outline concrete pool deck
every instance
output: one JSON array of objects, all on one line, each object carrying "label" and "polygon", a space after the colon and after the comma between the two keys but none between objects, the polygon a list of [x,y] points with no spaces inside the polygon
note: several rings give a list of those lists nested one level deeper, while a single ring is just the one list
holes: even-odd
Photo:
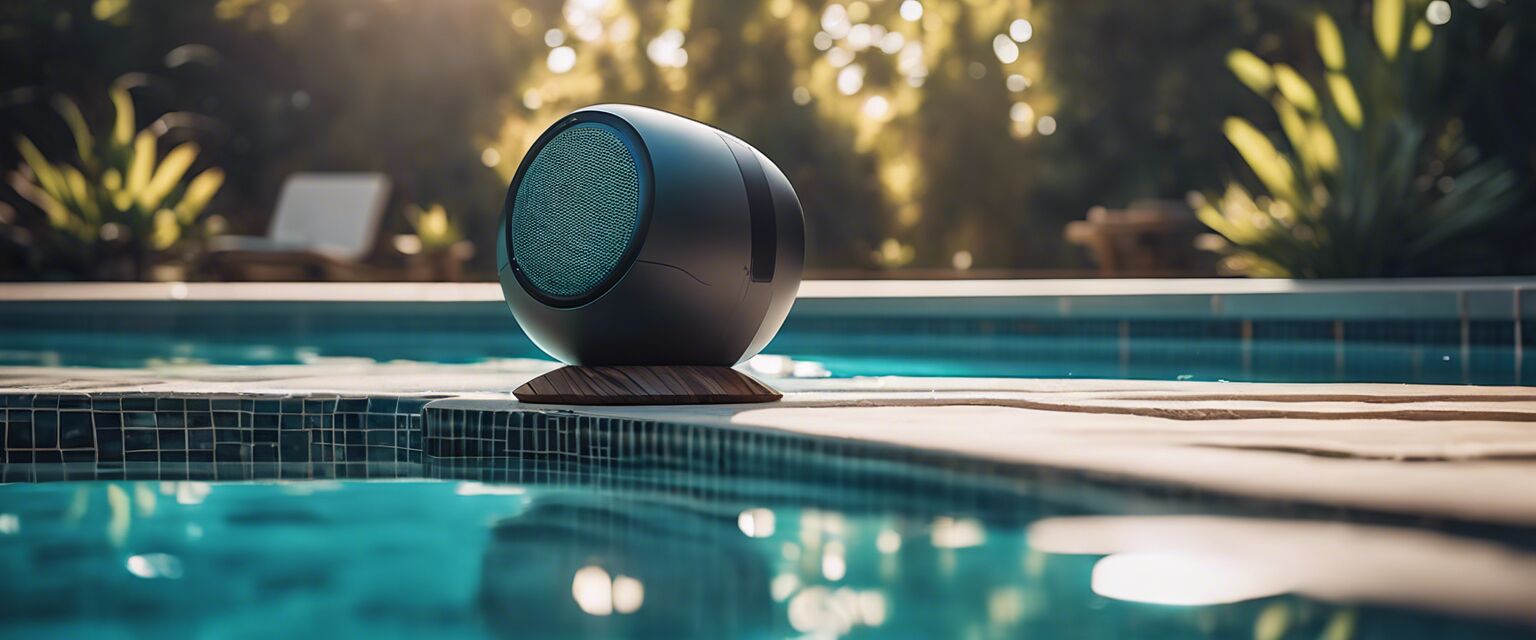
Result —
[{"label": "concrete pool deck", "polygon": [[129,395],[192,397],[331,397],[391,395],[432,398],[423,409],[491,414],[530,412],[684,425],[741,433],[772,433],[938,452],[1010,465],[1074,470],[1117,480],[1184,487],[1247,498],[1297,502],[1438,519],[1536,527],[1536,391],[1519,387],[1376,384],[1286,384],[1060,379],[879,378],[826,379],[766,378],[786,394],[781,402],[756,405],[587,408],[519,403],[509,391],[551,365],[541,361],[507,361],[462,365],[324,360],[310,365],[238,367],[191,365],[146,369],[0,368],[0,394]]}]

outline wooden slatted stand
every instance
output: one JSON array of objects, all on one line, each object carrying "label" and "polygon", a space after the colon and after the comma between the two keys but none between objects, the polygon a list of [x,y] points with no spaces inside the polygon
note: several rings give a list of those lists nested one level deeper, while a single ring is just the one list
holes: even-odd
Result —
[{"label": "wooden slatted stand", "polygon": [[780,400],[782,396],[778,391],[731,367],[695,366],[565,366],[533,379],[513,391],[515,397],[524,402],[552,404],[597,405],[654,405],[757,403]]}]

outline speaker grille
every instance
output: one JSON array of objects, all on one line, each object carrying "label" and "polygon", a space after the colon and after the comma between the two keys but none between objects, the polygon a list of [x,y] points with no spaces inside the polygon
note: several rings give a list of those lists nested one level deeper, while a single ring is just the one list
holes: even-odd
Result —
[{"label": "speaker grille", "polygon": [[640,174],[633,155],[614,130],[604,124],[582,123],[560,132],[539,149],[525,171],[515,195],[510,230],[513,256],[527,282],[546,295],[567,298],[591,295],[618,267],[634,241],[640,214]]}]

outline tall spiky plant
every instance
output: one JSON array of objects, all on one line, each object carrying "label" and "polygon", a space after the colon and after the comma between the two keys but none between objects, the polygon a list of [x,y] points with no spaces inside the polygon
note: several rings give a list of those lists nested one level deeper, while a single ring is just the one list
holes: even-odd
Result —
[{"label": "tall spiky plant", "polygon": [[53,102],[73,138],[72,158],[54,163],[25,135],[15,142],[23,164],[9,175],[9,183],[17,193],[43,213],[39,224],[31,225],[27,234],[37,263],[81,277],[99,277],[114,260],[126,261],[128,278],[144,279],[155,259],[173,250],[184,240],[207,231],[203,211],[224,182],[223,172],[213,167],[190,177],[189,172],[200,152],[196,143],[186,142],[160,154],[160,127],[151,126],[135,132],[135,106],[128,90],[118,85],[109,92],[115,113],[110,130],[96,134],[75,102],[61,95]]},{"label": "tall spiky plant", "polygon": [[1266,62],[1250,52],[1238,49],[1229,55],[1227,64],[1241,82],[1272,104],[1281,133],[1272,136],[1242,118],[1227,118],[1223,131],[1257,182],[1254,189],[1234,179],[1221,194],[1193,197],[1199,218],[1218,234],[1207,246],[1224,254],[1223,268],[1234,273],[1265,277],[1368,277],[1445,274],[1477,259],[1475,240],[1494,231],[1519,201],[1519,179],[1501,160],[1480,158],[1461,138],[1461,122],[1441,107],[1449,88],[1440,81],[1442,61],[1433,29],[1424,18],[1422,1],[1377,0],[1372,7],[1370,34],[1363,28],[1342,29],[1323,11],[1313,15],[1312,32],[1323,71],[1321,82],[1311,81],[1290,64]]}]

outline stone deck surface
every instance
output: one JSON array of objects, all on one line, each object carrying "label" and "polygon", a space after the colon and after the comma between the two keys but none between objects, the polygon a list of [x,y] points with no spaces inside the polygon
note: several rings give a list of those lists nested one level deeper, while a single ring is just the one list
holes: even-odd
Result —
[{"label": "stone deck surface", "polygon": [[303,366],[227,367],[191,366],[144,370],[0,368],[0,393],[125,392],[180,394],[285,394],[344,393],[443,395],[428,407],[504,411],[549,410],[747,430],[768,430],[943,451],[1009,463],[1081,470],[1140,481],[1173,484],[1253,498],[1286,500],[1506,525],[1536,526],[1536,392],[1529,388],[1366,384],[1270,384],[1057,379],[1053,380],[935,378],[765,379],[786,393],[783,401],[771,404],[676,407],[568,407],[518,403],[509,391],[551,365],[525,360],[458,366],[331,360]]}]

